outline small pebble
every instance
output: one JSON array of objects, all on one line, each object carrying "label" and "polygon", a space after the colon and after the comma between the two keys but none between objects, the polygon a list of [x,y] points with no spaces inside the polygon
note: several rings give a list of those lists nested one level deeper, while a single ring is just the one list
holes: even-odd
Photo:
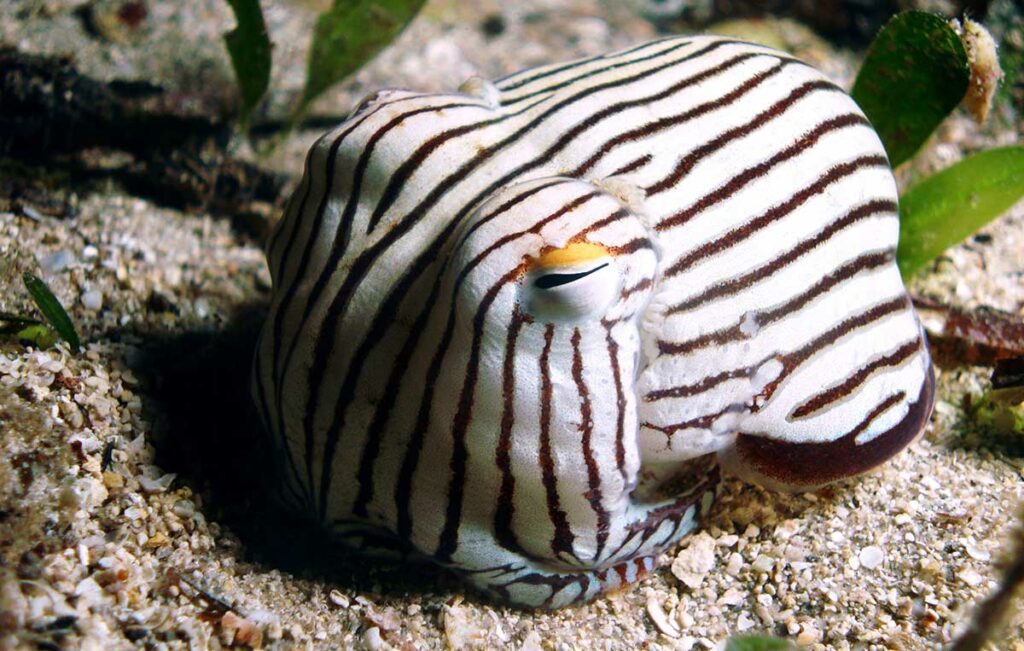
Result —
[{"label": "small pebble", "polygon": [[161,493],[166,492],[177,475],[174,473],[167,473],[154,480],[144,475],[139,475],[137,479],[142,490],[146,493],[151,494]]},{"label": "small pebble", "polygon": [[883,550],[877,546],[872,545],[864,548],[860,551],[859,556],[860,565],[866,569],[873,570],[880,566],[884,560],[885,556]]},{"label": "small pebble", "polygon": [[752,564],[753,569],[758,572],[770,572],[774,566],[775,562],[773,558],[763,554],[757,556],[757,557]]},{"label": "small pebble", "polygon": [[988,551],[970,543],[965,543],[965,549],[967,553],[972,559],[984,562],[991,560],[991,555]]},{"label": "small pebble", "polygon": [[169,545],[170,541],[165,534],[158,532],[146,541],[145,546],[152,548],[156,548]]},{"label": "small pebble", "polygon": [[756,622],[750,618],[749,614],[743,611],[738,617],[736,625],[737,631],[742,632],[746,631],[756,626]]},{"label": "small pebble", "polygon": [[145,518],[146,514],[145,510],[132,506],[124,510],[124,516],[130,520],[137,520]]},{"label": "small pebble", "polygon": [[743,559],[741,554],[734,552],[730,556],[725,569],[727,573],[732,576],[737,576],[741,571],[743,563]]},{"label": "small pebble", "polygon": [[741,604],[744,601],[745,597],[744,593],[736,588],[730,588],[717,600],[716,605],[725,606],[733,606]]},{"label": "small pebble", "polygon": [[809,646],[820,641],[822,634],[813,623],[806,623],[801,626],[801,630],[796,639],[797,644],[803,646]]},{"label": "small pebble", "polygon": [[341,608],[348,608],[350,604],[348,597],[336,589],[332,589],[329,593],[328,597],[331,603]]},{"label": "small pebble", "polygon": [[378,651],[386,647],[379,628],[374,626],[367,629],[362,636],[363,647],[368,651]]},{"label": "small pebble", "polygon": [[97,290],[91,290],[81,294],[81,302],[83,307],[89,310],[98,311],[102,308],[103,302],[103,293]]},{"label": "small pebble", "polygon": [[958,576],[961,581],[967,585],[972,587],[976,587],[980,585],[984,582],[984,577],[977,572],[971,569],[966,569],[959,572]]}]

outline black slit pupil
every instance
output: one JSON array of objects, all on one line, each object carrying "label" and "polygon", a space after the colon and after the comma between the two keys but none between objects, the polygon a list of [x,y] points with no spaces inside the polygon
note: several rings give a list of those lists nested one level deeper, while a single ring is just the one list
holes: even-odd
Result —
[{"label": "black slit pupil", "polygon": [[592,269],[586,271],[575,273],[564,273],[546,274],[537,278],[534,282],[534,286],[539,289],[549,289],[570,283],[594,273],[607,266],[608,262]]}]

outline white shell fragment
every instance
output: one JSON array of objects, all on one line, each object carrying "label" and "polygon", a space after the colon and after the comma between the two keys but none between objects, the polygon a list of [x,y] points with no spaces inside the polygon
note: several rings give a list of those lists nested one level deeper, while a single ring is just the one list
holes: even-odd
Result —
[{"label": "white shell fragment", "polygon": [[671,638],[678,638],[682,635],[679,627],[669,617],[664,611],[656,593],[652,591],[647,594],[646,609],[648,614],[658,631]]},{"label": "white shell fragment", "polygon": [[871,545],[860,550],[859,555],[859,559],[861,567],[870,570],[876,569],[884,562],[885,556],[884,552],[879,546]]}]

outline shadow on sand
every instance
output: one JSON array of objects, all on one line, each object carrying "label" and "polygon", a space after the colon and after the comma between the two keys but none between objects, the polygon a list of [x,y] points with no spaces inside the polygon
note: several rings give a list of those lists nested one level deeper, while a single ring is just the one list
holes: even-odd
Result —
[{"label": "shadow on sand", "polygon": [[218,522],[240,541],[239,559],[331,584],[389,597],[438,591],[445,593],[458,590],[459,583],[447,573],[428,566],[362,557],[330,542],[316,526],[286,513],[274,504],[264,479],[272,468],[262,430],[249,395],[250,364],[265,310],[263,305],[241,306],[223,327],[149,336],[133,369],[143,380],[147,418],[154,424],[153,442],[159,467],[174,474],[203,498],[203,513],[209,521]]}]

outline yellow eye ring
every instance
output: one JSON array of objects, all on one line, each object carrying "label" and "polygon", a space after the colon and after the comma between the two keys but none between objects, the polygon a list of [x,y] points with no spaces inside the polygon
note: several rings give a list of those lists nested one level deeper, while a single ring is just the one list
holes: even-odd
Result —
[{"label": "yellow eye ring", "polygon": [[561,267],[568,267],[583,264],[610,256],[609,252],[605,247],[588,242],[573,242],[564,247],[552,249],[543,253],[535,263],[535,269],[547,269]]}]

